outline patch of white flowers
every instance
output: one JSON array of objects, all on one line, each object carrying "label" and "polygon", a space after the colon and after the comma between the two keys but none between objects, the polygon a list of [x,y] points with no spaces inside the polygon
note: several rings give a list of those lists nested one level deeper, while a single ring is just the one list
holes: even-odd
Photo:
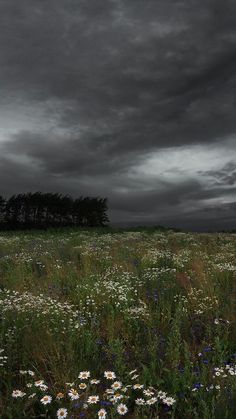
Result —
[{"label": "patch of white flowers", "polygon": [[[138,295],[141,288],[144,282],[131,272],[122,270],[123,267],[115,266],[110,268],[103,274],[91,277],[90,282],[77,285],[77,290],[78,296],[83,296],[83,299],[79,299],[79,307],[81,312],[87,317],[92,318],[99,315],[99,309],[100,311],[110,305],[116,308],[117,310],[127,314],[132,318],[140,318],[149,316],[147,306],[144,301],[141,300]],[[90,284],[92,281],[92,287]]]},{"label": "patch of white flowers", "polygon": [[[52,405],[53,407],[55,401],[55,417],[60,418],[66,417],[69,412],[73,410],[73,402],[80,399],[82,411],[97,408],[96,416],[103,419],[109,413],[108,410],[115,412],[122,416],[130,412],[131,409],[138,408],[155,409],[159,409],[161,405],[172,406],[177,402],[174,398],[167,395],[167,393],[156,389],[152,387],[145,387],[145,385],[138,382],[134,383],[138,377],[137,370],[130,371],[128,376],[131,381],[131,384],[124,384],[121,380],[117,380],[117,374],[113,371],[104,371],[103,376],[100,380],[91,377],[90,371],[80,371],[78,378],[71,383],[65,383],[65,388],[61,391],[55,394],[49,392],[49,388],[42,379],[35,380],[33,371],[29,370],[21,370],[20,374],[27,377],[32,377],[32,382],[27,382],[24,390],[16,389],[12,390],[12,399],[25,399],[27,404],[32,400],[32,404],[36,398],[43,406]],[[108,405],[107,409],[99,408],[101,403]],[[58,402],[65,404],[58,409]],[[86,379],[86,384],[80,381]],[[103,379],[103,386],[99,385]]]},{"label": "patch of white flowers", "polygon": [[84,322],[80,312],[74,308],[74,306],[68,303],[59,301],[50,297],[47,297],[42,294],[37,295],[27,292],[19,293],[21,292],[6,290],[0,290],[0,313],[4,320],[11,312],[18,316],[23,314],[25,322],[33,320],[31,318],[47,319],[48,329],[53,328],[57,331],[76,330],[81,327]]}]

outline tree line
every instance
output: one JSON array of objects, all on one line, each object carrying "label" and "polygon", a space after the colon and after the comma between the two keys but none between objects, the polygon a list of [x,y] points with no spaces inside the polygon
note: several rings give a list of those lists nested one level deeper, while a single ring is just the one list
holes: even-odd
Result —
[{"label": "tree line", "polygon": [[0,196],[0,229],[18,229],[41,228],[41,229],[53,227],[74,226],[92,227],[99,226],[105,226],[109,220],[107,214],[108,207],[107,204],[107,198],[89,197],[80,196],[79,198],[75,199],[67,195],[66,196],[56,193],[45,193],[37,192],[14,195],[7,200]]}]

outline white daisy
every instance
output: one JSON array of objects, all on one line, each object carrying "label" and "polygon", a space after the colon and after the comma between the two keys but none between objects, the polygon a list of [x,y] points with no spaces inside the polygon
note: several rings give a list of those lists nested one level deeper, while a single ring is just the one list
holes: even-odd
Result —
[{"label": "white daisy", "polygon": [[78,378],[83,379],[88,379],[90,376],[90,372],[88,371],[81,371],[79,374]]},{"label": "white daisy", "polygon": [[157,394],[160,399],[162,399],[166,398],[167,395],[168,394],[162,391],[159,391],[158,394]]},{"label": "white daisy", "polygon": [[106,410],[104,409],[100,409],[98,412],[98,417],[101,419],[105,419],[107,414]]},{"label": "white daisy", "polygon": [[66,418],[68,413],[67,409],[65,408],[61,408],[57,410],[57,418],[62,418],[60,419],[65,418]]},{"label": "white daisy", "polygon": [[116,374],[114,372],[110,371],[106,371],[104,372],[104,376],[107,380],[108,379],[112,380],[116,378]]},{"label": "white daisy", "polygon": [[112,388],[116,390],[121,388],[122,387],[122,383],[118,381],[115,381],[111,386]]},{"label": "white daisy", "polygon": [[40,387],[40,386],[44,385],[44,380],[38,380],[34,382],[34,384],[36,387]]},{"label": "white daisy", "polygon": [[147,400],[146,403],[147,405],[151,405],[156,403],[157,402],[157,398],[155,397],[152,398]]},{"label": "white daisy", "polygon": [[135,403],[138,405],[145,405],[145,400],[143,398],[139,398],[135,400]]},{"label": "white daisy", "polygon": [[92,384],[99,384],[100,382],[100,380],[96,379],[91,379],[90,382]]},{"label": "white daisy", "polygon": [[99,396],[93,395],[88,397],[87,403],[92,404],[96,404],[99,400]]},{"label": "white daisy", "polygon": [[52,397],[48,395],[46,395],[40,400],[42,404],[47,405],[45,404],[50,404],[52,400]]},{"label": "white daisy", "polygon": [[128,409],[126,405],[122,403],[118,405],[117,408],[117,412],[121,415],[125,415],[128,411]]},{"label": "white daisy", "polygon": [[17,390],[13,390],[12,395],[13,398],[17,398],[20,397],[20,398],[26,395],[26,393],[25,393],[20,390],[16,389]]},{"label": "white daisy", "polygon": [[69,396],[71,400],[75,400],[79,399],[80,396],[79,395],[77,391],[78,390],[76,390],[72,388],[68,393]]},{"label": "white daisy", "polygon": [[176,401],[174,398],[170,397],[167,397],[163,399],[163,403],[169,406],[173,405]]},{"label": "white daisy", "polygon": [[145,386],[140,384],[135,384],[134,386],[133,384],[133,389],[141,389]]},{"label": "white daisy", "polygon": [[154,395],[154,392],[151,391],[147,389],[148,390],[143,390],[144,395],[150,397]]}]

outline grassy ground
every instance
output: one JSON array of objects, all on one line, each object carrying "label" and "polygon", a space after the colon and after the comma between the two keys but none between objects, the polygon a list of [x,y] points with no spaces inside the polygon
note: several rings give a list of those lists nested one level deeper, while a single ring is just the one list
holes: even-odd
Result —
[{"label": "grassy ground", "polygon": [[176,232],[140,231],[126,232],[65,230],[56,232],[2,233],[0,239],[0,367],[1,374],[0,393],[0,406],[1,418],[116,418],[122,416],[129,418],[236,418],[236,330],[235,326],[236,268],[235,254],[236,246],[236,235],[218,234],[187,234]]}]

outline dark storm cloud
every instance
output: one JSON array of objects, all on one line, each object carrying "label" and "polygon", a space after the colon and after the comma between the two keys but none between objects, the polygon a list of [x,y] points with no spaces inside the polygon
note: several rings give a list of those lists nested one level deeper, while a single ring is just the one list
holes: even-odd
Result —
[{"label": "dark storm cloud", "polygon": [[211,176],[215,181],[215,185],[235,185],[236,183],[236,161],[230,161],[220,170],[217,171],[213,170],[207,171],[206,170],[205,175]]},{"label": "dark storm cloud", "polygon": [[[11,116],[17,103],[17,114],[12,120],[12,125],[0,139],[0,175],[4,182],[0,192],[20,191],[27,189],[63,189],[71,194],[79,190],[109,195],[113,211],[135,214],[138,207],[145,215],[158,201],[164,214],[165,209],[185,201],[191,207],[200,205],[205,196],[225,197],[222,186],[235,184],[235,169],[227,166],[220,171],[210,169],[200,173],[207,178],[215,179],[216,188],[201,184],[198,179],[183,179],[178,186],[159,180],[164,190],[155,189],[150,175],[150,185],[145,188],[140,178],[136,183],[127,176],[129,170],[143,162],[148,154],[166,148],[212,144],[227,144],[228,138],[234,136],[236,128],[235,107],[236,73],[236,3],[232,0],[221,1],[201,0],[88,0],[20,0],[2,0],[0,6],[0,110],[12,109]],[[21,107],[30,108],[31,123],[23,129],[19,123]],[[119,192],[122,185],[128,190],[128,197]],[[19,171],[21,175],[14,181],[14,174]]]},{"label": "dark storm cloud", "polygon": [[139,158],[134,150],[132,155],[124,155],[121,160],[121,154],[118,154],[110,152],[109,141],[106,137],[97,142],[93,143],[93,138],[88,138],[79,140],[76,138],[60,138],[54,135],[49,136],[25,131],[22,131],[13,136],[12,140],[2,146],[6,153],[17,153],[18,155],[25,155],[35,160],[46,170],[52,174],[76,175],[80,174],[92,176],[95,175],[124,172],[132,163],[137,163]]},{"label": "dark storm cloud", "polygon": [[1,28],[1,54],[3,85],[33,101],[56,98],[61,100],[60,123],[67,126],[85,125],[89,133],[96,127],[94,143],[102,141],[103,135],[108,135],[115,152],[137,148],[152,147],[189,144],[202,141],[213,141],[223,135],[234,132],[235,126],[234,109],[234,91],[236,84],[235,22],[233,17],[236,7],[232,1],[221,2],[201,1],[129,1],[77,1],[22,1],[8,0],[0,4]]},{"label": "dark storm cloud", "polygon": [[[114,213],[114,221],[121,225],[138,224],[156,225],[161,224],[167,226],[177,227],[193,231],[204,230],[213,230],[236,229],[236,202],[224,203],[218,204],[217,199],[225,200],[231,193],[235,192],[234,187],[223,194],[221,189],[210,190],[196,181],[187,181],[177,188],[170,184],[166,191],[160,192],[153,191],[140,193],[128,194],[122,200],[119,195],[111,197],[111,208]],[[213,200],[214,203],[206,205],[207,200]]]}]

